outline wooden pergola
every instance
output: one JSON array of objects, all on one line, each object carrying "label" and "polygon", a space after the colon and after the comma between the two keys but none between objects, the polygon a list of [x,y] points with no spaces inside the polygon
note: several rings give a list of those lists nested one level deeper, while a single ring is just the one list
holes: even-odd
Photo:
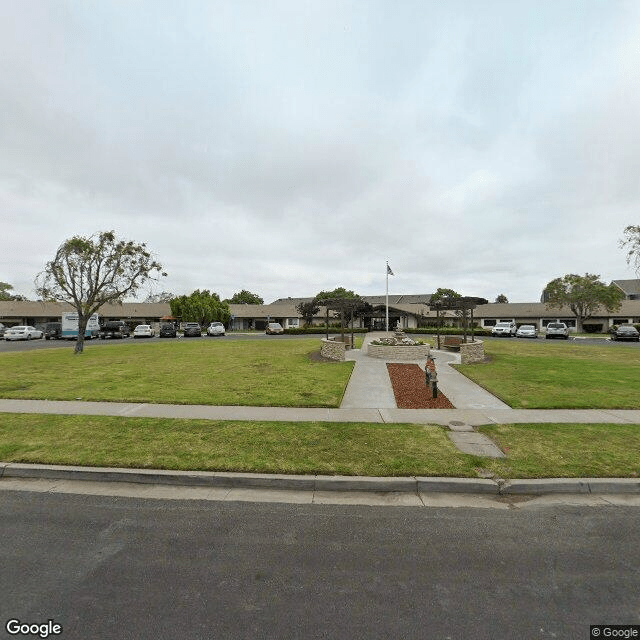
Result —
[{"label": "wooden pergola", "polygon": [[460,312],[462,316],[463,342],[467,343],[467,330],[470,329],[471,342],[474,342],[473,312],[477,305],[487,304],[488,300],[483,298],[467,296],[456,297],[450,296],[438,300],[429,304],[430,309],[435,309],[437,316],[436,330],[437,332],[437,348],[440,349],[440,336],[441,320],[440,311],[453,311]]},{"label": "wooden pergola", "polygon": [[340,314],[340,325],[341,341],[344,342],[345,328],[345,319],[348,314],[349,318],[349,326],[351,329],[351,345],[354,346],[353,319],[356,312],[365,308],[367,303],[359,297],[354,298],[329,298],[317,301],[319,305],[325,306],[326,312],[326,337],[328,340],[329,334],[329,311],[338,311]]}]

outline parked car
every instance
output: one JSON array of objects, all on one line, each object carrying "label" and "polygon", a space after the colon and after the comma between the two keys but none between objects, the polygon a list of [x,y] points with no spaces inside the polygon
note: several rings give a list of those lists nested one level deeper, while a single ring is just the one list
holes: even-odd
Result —
[{"label": "parked car", "polygon": [[177,331],[175,327],[171,324],[163,324],[160,329],[159,333],[159,337],[164,338],[175,338],[177,335]]},{"label": "parked car", "polygon": [[537,328],[533,325],[523,325],[518,328],[516,333],[516,337],[523,338],[537,338]]},{"label": "parked car", "polygon": [[616,328],[611,337],[612,340],[617,341],[629,340],[632,341],[640,342],[640,334],[636,328],[632,325],[621,325]]},{"label": "parked car", "polygon": [[201,327],[198,323],[190,322],[186,322],[183,327],[183,333],[184,337],[199,337],[202,335],[202,331]]},{"label": "parked car", "polygon": [[5,341],[14,340],[22,340],[41,339],[43,336],[43,332],[31,326],[18,325],[5,330],[4,337]]},{"label": "parked car", "polygon": [[212,322],[207,329],[207,336],[225,336],[225,328],[223,323],[219,322]]},{"label": "parked car", "polygon": [[108,339],[112,338],[117,339],[123,339],[130,336],[131,334],[129,327],[126,322],[121,320],[121,321],[106,321],[100,330],[99,337],[103,339]]},{"label": "parked car", "polygon": [[276,323],[268,323],[266,329],[266,334],[272,335],[279,334],[283,334],[284,330],[280,323],[274,322]]},{"label": "parked car", "polygon": [[45,324],[44,336],[46,340],[54,339],[56,340],[62,338],[62,326],[61,322],[50,322]]},{"label": "parked car", "polygon": [[567,340],[569,336],[569,332],[568,328],[566,324],[561,322],[552,322],[547,325],[547,329],[545,339],[555,338],[559,338]]},{"label": "parked car", "polygon": [[515,322],[499,322],[491,329],[491,335],[499,337],[500,336],[506,336],[511,337],[516,335],[517,328]]},{"label": "parked car", "polygon": [[134,339],[137,338],[141,338],[146,337],[151,338],[155,336],[155,332],[151,326],[146,324],[136,325],[133,334]]}]

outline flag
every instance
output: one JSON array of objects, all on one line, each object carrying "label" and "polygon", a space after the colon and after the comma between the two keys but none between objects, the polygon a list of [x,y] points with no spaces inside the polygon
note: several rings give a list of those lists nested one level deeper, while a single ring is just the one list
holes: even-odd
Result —
[{"label": "flag", "polygon": [[392,270],[391,269],[387,263],[387,275],[395,276]]}]

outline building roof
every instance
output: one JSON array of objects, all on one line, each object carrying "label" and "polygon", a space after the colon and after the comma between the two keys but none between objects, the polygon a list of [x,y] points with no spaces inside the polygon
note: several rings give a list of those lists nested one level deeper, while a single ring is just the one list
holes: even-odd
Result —
[{"label": "building roof", "polygon": [[[479,319],[490,318],[570,318],[574,316],[569,308],[551,309],[544,303],[491,303],[477,306],[474,310],[474,317]],[[47,302],[9,301],[0,301],[0,321],[4,318],[45,317],[56,317],[73,310],[71,305]],[[171,315],[170,305],[166,303],[149,303],[132,302],[119,305],[105,305],[100,309],[99,314],[108,318],[126,319],[131,318],[160,318]],[[232,314],[237,318],[295,318],[300,316],[295,307],[297,303],[292,300],[291,302],[264,305],[236,304],[229,305]],[[394,300],[412,298],[412,296],[404,296],[389,296],[389,308],[403,313],[430,318],[436,317],[436,312],[427,305],[416,302],[398,302]],[[640,317],[640,299],[625,299],[618,311],[610,313],[603,309],[593,316],[602,318],[619,317]],[[385,308],[384,295],[381,301],[375,301],[380,297],[372,296],[368,300],[375,300],[371,303],[377,310]],[[316,314],[317,319],[325,316],[325,308],[321,307]],[[446,312],[447,317],[455,312]]]},{"label": "building roof", "polygon": [[[0,301],[0,317],[60,316],[64,313],[74,311],[71,305],[62,303],[33,301],[26,302],[22,301]],[[119,305],[111,304],[103,305],[98,312],[102,316],[123,318],[134,317],[160,317],[172,314],[168,303],[146,303],[132,302]]]},{"label": "building roof", "polygon": [[[288,303],[273,303],[268,305],[246,304],[229,304],[232,315],[237,318],[265,318],[269,317],[274,318],[295,318],[300,316],[295,308],[296,304]],[[324,308],[323,308],[315,315],[319,316],[324,314]]]},{"label": "building roof", "polygon": [[619,287],[627,296],[634,295],[640,295],[640,279],[631,279],[627,280],[613,280],[612,283]]}]

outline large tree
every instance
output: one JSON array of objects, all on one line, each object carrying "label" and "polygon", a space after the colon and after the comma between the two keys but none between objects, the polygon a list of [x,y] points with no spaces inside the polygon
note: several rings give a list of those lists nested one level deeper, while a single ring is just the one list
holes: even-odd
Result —
[{"label": "large tree", "polygon": [[315,295],[315,300],[321,303],[322,301],[327,299],[354,298],[359,298],[358,294],[350,290],[347,290],[343,287],[337,287],[336,289],[329,291],[322,291]]},{"label": "large tree", "polygon": [[172,299],[176,297],[174,293],[163,291],[162,292],[154,294],[149,293],[144,300],[145,303],[169,303]]},{"label": "large tree", "polygon": [[14,294],[10,292],[15,288],[11,284],[4,282],[0,282],[0,301],[26,301],[27,299],[23,296],[19,294]]},{"label": "large tree", "polygon": [[508,303],[508,299],[506,295],[504,294],[500,294],[496,297],[495,302],[496,303]]},{"label": "large tree", "polygon": [[317,305],[327,307],[326,316],[326,328],[328,337],[329,325],[329,311],[333,311],[338,313],[340,320],[340,326],[343,342],[344,340],[344,328],[348,320],[361,311],[365,301],[357,294],[351,290],[347,290],[343,287],[338,287],[330,291],[322,291],[317,294],[313,301]]},{"label": "large tree", "polygon": [[185,295],[174,298],[169,302],[171,309],[173,315],[180,318],[183,322],[196,322],[203,326],[215,321],[219,321],[227,324],[231,317],[230,310],[227,301],[221,301],[217,293],[206,290],[197,290],[189,295]]},{"label": "large tree", "polygon": [[640,225],[629,225],[624,230],[624,238],[620,242],[621,247],[627,250],[627,263],[634,266],[636,271],[640,276]]},{"label": "large tree", "polygon": [[552,309],[556,308],[569,307],[576,318],[576,331],[581,332],[584,321],[592,317],[600,308],[604,308],[610,313],[618,310],[624,297],[624,293],[613,284],[607,285],[601,281],[599,275],[587,273],[583,276],[571,274],[555,279],[548,283],[545,289],[547,296],[547,308]]},{"label": "large tree", "polygon": [[462,297],[459,293],[452,289],[448,288],[438,288],[436,292],[430,296],[430,303],[442,302],[443,301],[458,299]]},{"label": "large tree", "polygon": [[264,300],[261,296],[244,289],[239,292],[235,293],[230,299],[226,300],[229,304],[257,304],[261,305],[264,304]]},{"label": "large tree", "polygon": [[85,331],[88,319],[106,303],[121,303],[124,297],[134,295],[146,282],[166,276],[161,265],[148,250],[145,243],[135,243],[118,239],[113,231],[104,231],[88,237],[75,236],[65,241],[58,249],[54,258],[36,278],[36,290],[41,299],[70,303],[78,313],[78,337],[74,350],[76,354],[83,353]]}]

